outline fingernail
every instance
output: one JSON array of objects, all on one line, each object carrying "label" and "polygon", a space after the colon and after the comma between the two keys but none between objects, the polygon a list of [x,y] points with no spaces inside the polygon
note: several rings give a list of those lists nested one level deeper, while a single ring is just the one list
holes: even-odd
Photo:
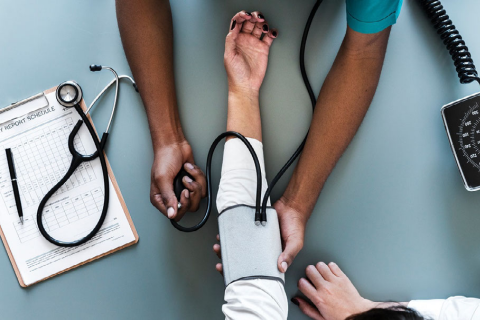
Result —
[{"label": "fingernail", "polygon": [[268,25],[264,24],[262,28],[263,28],[263,31],[268,32],[269,28]]},{"label": "fingernail", "polygon": [[274,37],[277,37],[277,32],[275,31],[273,31],[272,34]]},{"label": "fingernail", "polygon": [[184,178],[187,183],[191,183],[192,181],[192,179],[190,177],[186,176]]},{"label": "fingernail", "polygon": [[284,273],[287,271],[288,267],[287,261],[286,263],[284,260],[281,264],[282,267],[284,271]]},{"label": "fingernail", "polygon": [[249,12],[245,12],[245,13],[247,16],[251,16],[251,13]]},{"label": "fingernail", "polygon": [[185,165],[189,170],[193,170],[194,168],[194,166],[190,163],[186,163]]},{"label": "fingernail", "polygon": [[297,299],[296,298],[292,298],[291,301],[293,303],[298,306],[299,306],[299,303]]},{"label": "fingernail", "polygon": [[185,198],[189,199],[189,195],[190,197],[189,193],[188,189],[185,193]]},{"label": "fingernail", "polygon": [[232,31],[235,27],[236,25],[236,20],[233,20],[231,28]]},{"label": "fingernail", "polygon": [[173,207],[169,207],[167,210],[167,214],[169,219],[173,218],[175,211]]},{"label": "fingernail", "polygon": [[258,18],[260,19],[264,19],[264,16],[262,14],[258,14]]}]

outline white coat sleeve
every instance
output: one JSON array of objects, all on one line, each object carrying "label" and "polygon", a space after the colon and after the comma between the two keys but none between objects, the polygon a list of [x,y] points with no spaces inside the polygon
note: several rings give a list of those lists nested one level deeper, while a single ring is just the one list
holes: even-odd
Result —
[{"label": "white coat sleeve", "polygon": [[[254,279],[250,280],[240,280],[227,285],[224,297],[226,304],[221,308],[227,320],[236,319],[246,320],[261,319],[287,319],[288,313],[288,302],[284,287],[279,281],[262,279]],[[221,179],[217,199],[217,207],[219,213],[227,208],[238,204],[255,205],[256,189],[256,172],[252,156],[241,140],[236,138],[228,140],[225,144]],[[257,155],[262,169],[262,195],[267,187],[262,143],[255,139],[247,138],[252,145]]]}]

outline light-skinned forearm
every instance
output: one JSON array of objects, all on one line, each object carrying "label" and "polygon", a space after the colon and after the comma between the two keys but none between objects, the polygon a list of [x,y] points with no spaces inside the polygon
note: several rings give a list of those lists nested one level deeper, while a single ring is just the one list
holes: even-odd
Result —
[{"label": "light-skinned forearm", "polygon": [[314,207],[318,197],[329,175],[340,157],[356,133],[372,101],[379,79],[384,59],[390,29],[371,35],[364,35],[348,29],[335,61],[324,83],[318,98],[309,133],[305,147],[286,190],[281,200],[290,207],[302,214],[306,223]]},{"label": "light-skinned forearm", "polygon": [[261,120],[259,104],[259,95],[258,91],[247,91],[249,92],[234,90],[229,90],[228,99],[228,108],[227,131],[235,131],[240,133],[246,137],[256,139],[261,142],[262,140]]},{"label": "light-skinned forearm", "polygon": [[154,149],[173,143],[181,143],[185,140],[178,115],[174,78],[173,61],[173,29],[170,5],[168,0],[116,0],[117,18],[121,37],[125,52],[133,75],[137,83],[147,114]]}]

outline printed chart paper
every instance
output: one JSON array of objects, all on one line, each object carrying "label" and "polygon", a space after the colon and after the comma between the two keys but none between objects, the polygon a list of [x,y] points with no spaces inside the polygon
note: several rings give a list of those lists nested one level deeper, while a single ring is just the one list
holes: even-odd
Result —
[{"label": "printed chart paper", "polygon": [[[69,168],[72,157],[68,147],[68,136],[80,117],[75,108],[65,108],[57,102],[54,91],[0,115],[0,224],[7,242],[24,282],[27,286],[98,256],[135,241],[136,239],[111,180],[109,206],[106,219],[101,229],[93,239],[78,247],[67,248],[55,246],[47,241],[39,232],[36,219],[38,206],[43,197],[64,175]],[[43,212],[43,222],[48,233],[57,239],[65,241],[74,241],[88,234],[93,228],[100,216],[104,199],[104,182],[99,158],[92,161],[81,164],[67,182],[54,195],[48,202]],[[14,198],[5,151],[6,148],[11,148],[15,165],[24,215],[24,225],[20,223]],[[73,141],[78,152],[86,155],[95,152],[95,146],[84,123]]]}]

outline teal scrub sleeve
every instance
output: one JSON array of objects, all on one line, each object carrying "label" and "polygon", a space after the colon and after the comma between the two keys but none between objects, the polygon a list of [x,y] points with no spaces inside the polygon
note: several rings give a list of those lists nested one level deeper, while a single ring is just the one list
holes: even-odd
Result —
[{"label": "teal scrub sleeve", "polygon": [[349,27],[358,32],[368,34],[379,32],[392,25],[395,24],[400,13],[403,1],[404,0],[346,0],[347,22]]}]

